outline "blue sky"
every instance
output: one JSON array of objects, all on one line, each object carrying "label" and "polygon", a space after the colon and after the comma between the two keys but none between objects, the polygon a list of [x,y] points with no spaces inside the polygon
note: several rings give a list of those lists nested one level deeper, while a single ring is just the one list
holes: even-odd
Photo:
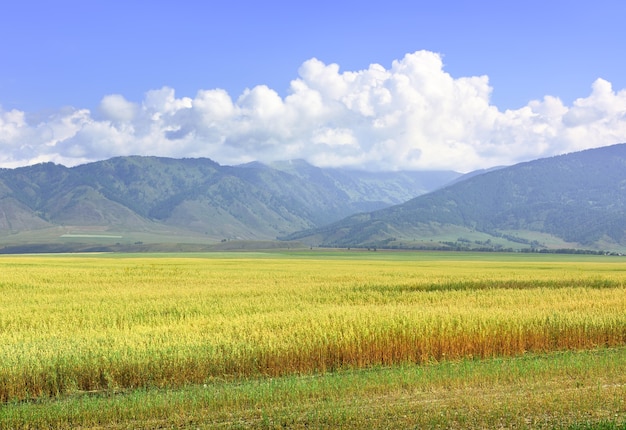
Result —
[{"label": "blue sky", "polygon": [[[223,164],[284,158],[304,158],[318,165],[342,165],[373,169],[451,169],[464,171],[625,141],[626,58],[624,54],[626,2],[601,0],[592,2],[553,1],[477,2],[451,1],[413,2],[390,0],[383,2],[343,1],[262,2],[244,1],[21,1],[0,6],[0,36],[3,43],[0,61],[0,166],[11,167],[49,160],[69,165],[120,155],[208,156]],[[411,81],[405,89],[398,82]]]}]

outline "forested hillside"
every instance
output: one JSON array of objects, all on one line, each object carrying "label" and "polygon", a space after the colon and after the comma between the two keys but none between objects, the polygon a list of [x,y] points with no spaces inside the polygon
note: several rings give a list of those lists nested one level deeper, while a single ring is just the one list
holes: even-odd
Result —
[{"label": "forested hillside", "polygon": [[450,247],[484,247],[485,242],[505,238],[509,247],[512,243],[524,247],[532,246],[550,248],[551,237],[557,239],[555,246],[582,247],[586,248],[621,247],[626,245],[626,144],[612,146],[533,161],[480,174],[396,206],[365,214],[356,215],[324,227],[292,235],[287,238],[308,241],[330,246],[379,246],[400,247],[423,246],[424,239],[435,239],[437,243]]},{"label": "forested hillside", "polygon": [[321,169],[301,161],[285,162],[276,167],[255,163],[239,166],[222,166],[208,159],[178,159],[133,156],[120,157],[70,168],[50,163],[14,169],[0,169],[0,240],[6,244],[27,232],[43,232],[27,240],[44,241],[54,237],[43,233],[58,230],[61,234],[90,231],[109,232],[124,236],[132,232],[154,232],[160,235],[179,236],[203,237],[208,241],[241,239],[250,240],[268,240],[300,230],[320,226],[358,212],[375,210],[402,202],[440,186],[460,175],[455,172],[413,172],[369,173],[337,169]]}]

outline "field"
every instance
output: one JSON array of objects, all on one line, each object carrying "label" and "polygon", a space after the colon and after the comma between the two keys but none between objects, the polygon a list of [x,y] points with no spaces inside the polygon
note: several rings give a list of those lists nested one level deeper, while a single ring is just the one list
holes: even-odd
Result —
[{"label": "field", "polygon": [[350,252],[301,252],[134,255],[98,254],[0,257],[0,428],[17,428],[292,427],[326,427],[555,428],[625,428],[626,409],[626,261],[622,257],[513,254]]}]

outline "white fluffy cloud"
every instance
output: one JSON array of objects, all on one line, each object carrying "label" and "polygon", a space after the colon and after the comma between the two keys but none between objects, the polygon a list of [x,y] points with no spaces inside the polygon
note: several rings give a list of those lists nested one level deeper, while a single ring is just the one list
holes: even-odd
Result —
[{"label": "white fluffy cloud", "polygon": [[553,96],[531,101],[521,109],[501,111],[490,103],[491,88],[487,76],[455,78],[446,73],[440,55],[420,50],[394,62],[389,69],[375,63],[365,70],[342,72],[337,64],[326,64],[316,59],[307,60],[299,69],[299,77],[291,82],[289,94],[283,98],[275,91],[263,85],[246,90],[235,99],[222,89],[200,90],[194,98],[177,98],[174,89],[165,87],[147,92],[142,103],[133,103],[118,94],[104,96],[94,114],[84,109],[62,110],[38,123],[28,123],[25,112],[0,110],[0,166],[12,167],[46,161],[73,165],[120,155],[140,154],[179,157],[208,157],[223,164],[301,158],[321,166],[347,166],[370,169],[451,169],[462,171],[507,164],[626,141],[626,90],[615,91],[609,82],[599,79],[592,84],[591,93],[567,106]]}]

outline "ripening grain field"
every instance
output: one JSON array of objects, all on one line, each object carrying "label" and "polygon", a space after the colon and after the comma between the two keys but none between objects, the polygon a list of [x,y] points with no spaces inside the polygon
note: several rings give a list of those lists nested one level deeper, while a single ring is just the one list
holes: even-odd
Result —
[{"label": "ripening grain field", "polygon": [[[626,276],[626,259],[621,257],[357,252],[327,253],[319,252],[165,255],[0,256],[0,427],[101,427],[120,428],[241,426],[246,427],[335,427],[432,425],[468,427],[497,423],[505,427],[527,425],[590,422],[622,423],[626,417]],[[426,408],[412,388],[425,384],[416,375],[425,370],[444,373],[427,390],[447,409],[466,394],[469,408],[494,421],[471,421],[463,405],[456,407],[462,417],[440,417],[435,403]],[[505,384],[488,376],[478,377],[481,368],[509,366],[523,358],[530,370]],[[530,408],[524,399],[497,397],[505,389],[562,394]],[[219,393],[256,389],[267,394],[240,394],[258,399],[219,403]],[[267,387],[298,393],[279,384],[303,386],[311,385],[299,397],[287,400]],[[324,404],[324,382],[337,380],[332,405]],[[579,400],[568,409],[552,413],[547,405],[560,405],[572,396]],[[564,393],[557,388],[574,379],[585,382]],[[448,398],[439,390],[477,389]],[[465,368],[462,378],[453,370],[442,370],[451,364]],[[566,354],[568,364],[549,367],[564,357],[553,353]],[[165,404],[178,404],[176,411],[162,412]],[[365,383],[379,388],[351,392]],[[316,404],[315,415],[305,405]],[[495,407],[493,399],[500,398],[500,410]],[[177,392],[176,400],[162,400]],[[484,398],[481,406],[469,404]]]}]

